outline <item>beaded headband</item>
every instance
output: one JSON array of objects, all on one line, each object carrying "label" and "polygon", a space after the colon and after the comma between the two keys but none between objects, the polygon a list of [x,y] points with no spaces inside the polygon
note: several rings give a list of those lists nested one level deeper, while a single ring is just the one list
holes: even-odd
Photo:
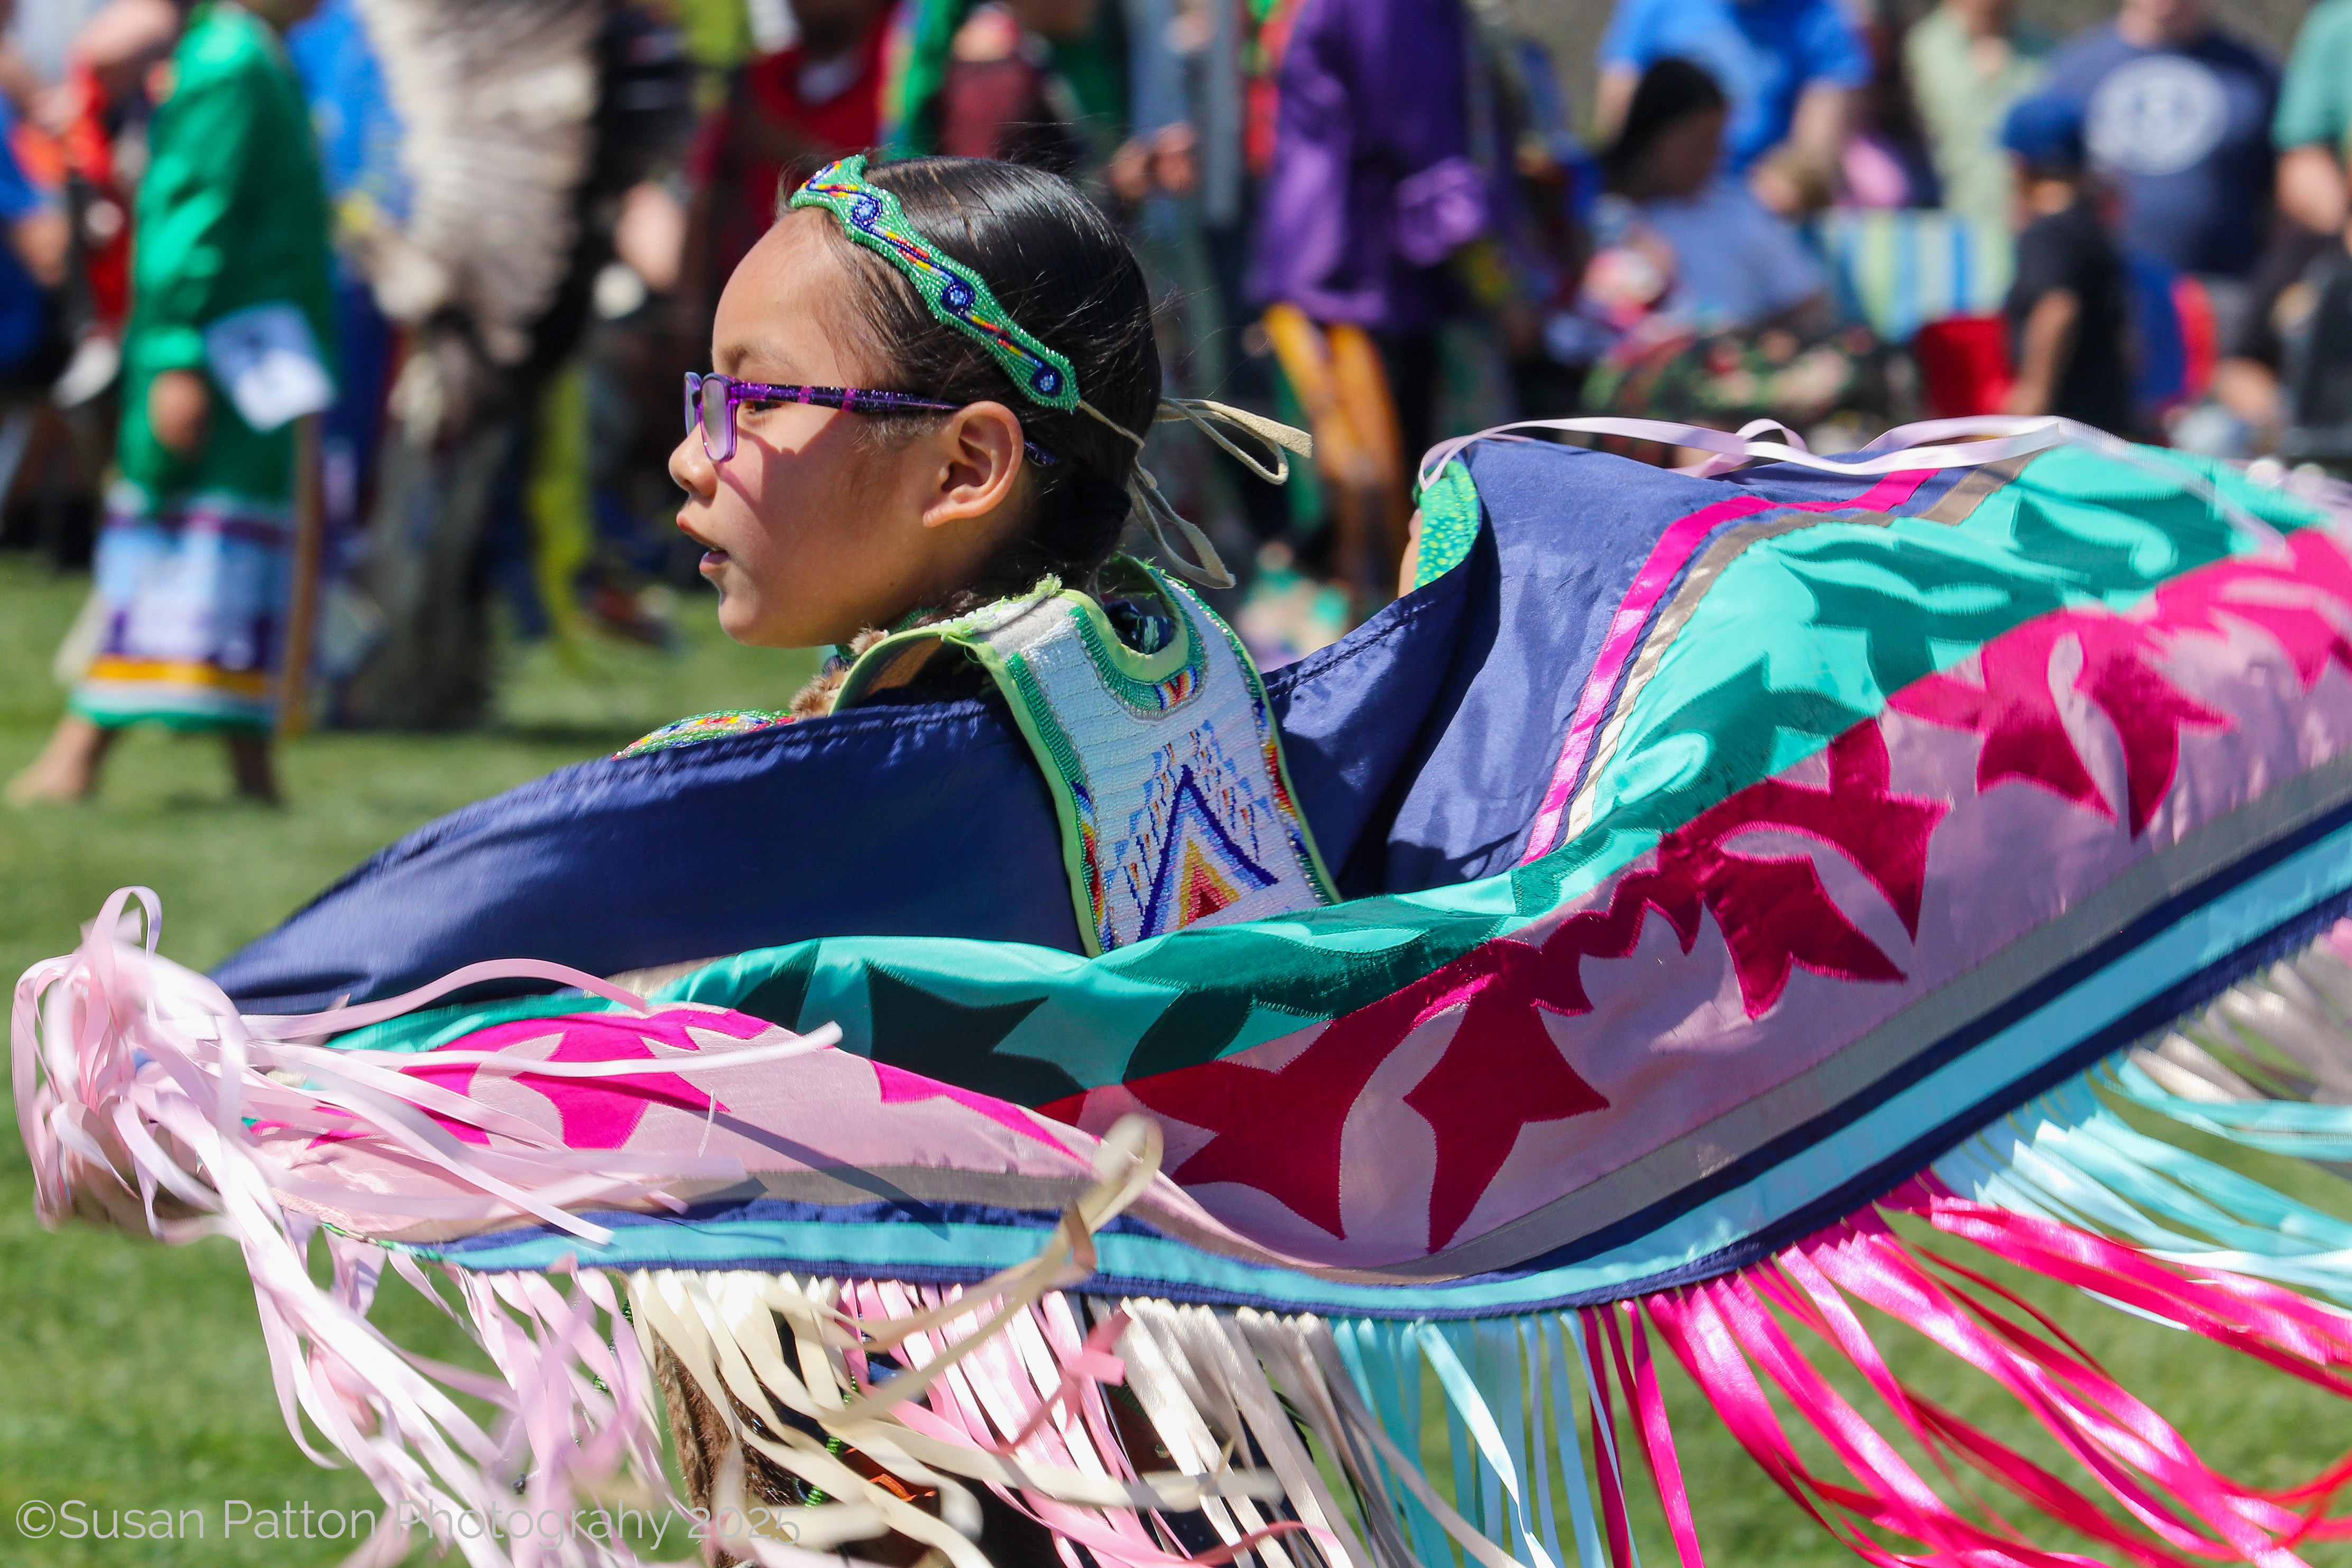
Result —
[{"label": "beaded headband", "polygon": [[866,154],[843,158],[817,172],[790,200],[790,207],[819,206],[833,213],[850,239],[882,256],[909,278],[935,318],[981,342],[1026,395],[1040,405],[1064,410],[1076,409],[1082,401],[1069,362],[1021,328],[996,300],[985,280],[926,240],[908,218],[897,195],[865,180]]},{"label": "beaded headband", "polygon": [[[790,199],[790,208],[820,207],[833,214],[848,238],[882,257],[909,279],[937,320],[981,342],[1028,399],[1045,407],[1085,414],[1142,448],[1146,441],[1083,399],[1069,361],[1014,323],[982,278],[934,246],[910,223],[897,195],[866,180],[866,156],[860,153],[820,168]],[[1289,477],[1288,454],[1312,457],[1312,444],[1306,433],[1254,414],[1206,400],[1161,399],[1154,423],[1186,422],[1266,481],[1281,485]],[[1129,494],[1178,573],[1214,587],[1230,586],[1234,581],[1207,536],[1171,506],[1139,460],[1128,485]],[[1271,463],[1236,445],[1218,426],[1238,429],[1264,443]],[[1191,561],[1174,548],[1166,531],[1172,527],[1191,549]]]}]

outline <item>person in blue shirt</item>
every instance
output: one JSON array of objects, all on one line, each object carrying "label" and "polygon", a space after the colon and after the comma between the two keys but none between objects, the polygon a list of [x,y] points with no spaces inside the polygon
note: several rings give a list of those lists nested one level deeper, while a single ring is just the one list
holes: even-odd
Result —
[{"label": "person in blue shirt", "polygon": [[1794,188],[1809,184],[1831,189],[1854,113],[1854,95],[1872,79],[1869,52],[1836,0],[1619,0],[1601,47],[1601,76],[1595,106],[1602,136],[1614,136],[1644,70],[1662,58],[1681,58],[1697,65],[1722,86],[1732,105],[1726,134],[1726,172],[1738,175],[1777,165],[1781,177],[1750,182],[1768,205],[1787,212],[1795,200]]},{"label": "person in blue shirt", "polygon": [[2054,57],[2042,91],[2069,104],[2082,116],[2090,162],[2122,198],[2122,245],[2186,272],[2224,281],[2242,279],[2253,269],[2269,230],[2274,170],[2270,131],[2281,83],[2277,66],[2264,53],[2218,26],[2201,0],[2123,0],[2116,22],[2078,36]]}]

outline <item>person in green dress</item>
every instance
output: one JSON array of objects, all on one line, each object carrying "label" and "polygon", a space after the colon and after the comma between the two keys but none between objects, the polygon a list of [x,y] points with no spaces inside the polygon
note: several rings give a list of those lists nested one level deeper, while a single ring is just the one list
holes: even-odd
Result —
[{"label": "person in green dress", "polygon": [[328,386],[322,346],[330,342],[330,215],[307,107],[279,36],[315,9],[316,0],[205,0],[193,10],[172,62],[173,84],[152,125],[150,163],[138,195],[131,311],[123,343],[123,425],[96,566],[96,593],[103,616],[99,647],[45,752],[10,787],[15,800],[84,798],[95,789],[107,749],[123,728],[144,721],[223,735],[239,794],[267,801],[277,794],[270,746],[276,676],[283,651],[296,470],[295,416],[320,407]]}]

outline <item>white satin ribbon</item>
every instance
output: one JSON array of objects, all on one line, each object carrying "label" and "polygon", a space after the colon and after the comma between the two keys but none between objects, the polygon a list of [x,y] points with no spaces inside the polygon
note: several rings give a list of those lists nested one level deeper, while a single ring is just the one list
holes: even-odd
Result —
[{"label": "white satin ribbon", "polygon": [[[1895,472],[1979,467],[2065,445],[2082,446],[2162,478],[2203,500],[2232,525],[2256,541],[2258,554],[2281,557],[2287,552],[2284,538],[2273,526],[2240,505],[2187,463],[2166,460],[2147,449],[2091,426],[2058,416],[1976,416],[1914,422],[1891,428],[1847,458],[1813,455],[1798,434],[1775,419],[1757,419],[1733,433],[1666,421],[1606,416],[1517,421],[1441,442],[1425,454],[1417,478],[1424,489],[1465,449],[1482,440],[1532,441],[1519,431],[1544,430],[1618,437],[1705,450],[1715,455],[1693,472],[1697,478],[1714,478],[1754,460],[1780,462],[1817,471],[1861,478]],[[1767,430],[1779,430],[1787,440],[1761,439]]]},{"label": "white satin ribbon", "polygon": [[[1863,477],[1898,471],[1979,466],[2063,445],[2086,428],[2055,417],[1988,416],[1916,422],[1888,430],[1850,458],[1828,458],[1811,453],[1799,435],[1776,420],[1759,418],[1735,432],[1667,421],[1607,416],[1517,421],[1441,442],[1423,457],[1418,478],[1424,488],[1464,449],[1483,440],[1532,440],[1515,432],[1536,429],[1616,437],[1706,450],[1717,457],[1696,472],[1708,478],[1751,460],[1785,462],[1818,471]],[[1765,430],[1780,430],[1787,440],[1760,439]],[[1964,440],[1959,446],[1920,446],[1920,442]]]},{"label": "white satin ribbon", "polygon": [[[1163,398],[1156,407],[1154,424],[1188,423],[1262,480],[1280,486],[1289,478],[1289,454],[1312,458],[1312,439],[1307,433],[1267,417],[1211,400]],[[1205,532],[1177,511],[1139,458],[1127,489],[1168,564],[1181,576],[1212,588],[1232,587],[1235,580]],[[1145,439],[1081,399],[1080,410],[1143,449]],[[1250,452],[1229,437],[1219,426],[1239,431],[1265,445],[1264,455]],[[1169,535],[1171,528],[1184,540],[1191,554],[1178,552]]]}]

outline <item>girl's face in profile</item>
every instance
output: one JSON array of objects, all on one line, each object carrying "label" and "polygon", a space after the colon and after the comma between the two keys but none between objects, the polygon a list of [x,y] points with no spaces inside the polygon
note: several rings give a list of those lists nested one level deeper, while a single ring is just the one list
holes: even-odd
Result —
[{"label": "girl's face in profile", "polygon": [[[969,580],[992,552],[1019,510],[1021,440],[1019,420],[1000,404],[976,404],[945,418],[940,430],[880,451],[861,428],[861,416],[806,405],[737,405],[735,453],[722,464],[711,461],[698,431],[689,431],[671,454],[669,473],[686,491],[677,526],[705,550],[699,571],[720,592],[719,625],[737,642],[781,648],[845,642],[867,626],[883,626]],[[791,213],[770,230],[732,275],[716,310],[711,367],[751,383],[908,390],[844,346],[857,340],[845,315],[857,285],[822,228],[835,220],[819,211]]]}]

